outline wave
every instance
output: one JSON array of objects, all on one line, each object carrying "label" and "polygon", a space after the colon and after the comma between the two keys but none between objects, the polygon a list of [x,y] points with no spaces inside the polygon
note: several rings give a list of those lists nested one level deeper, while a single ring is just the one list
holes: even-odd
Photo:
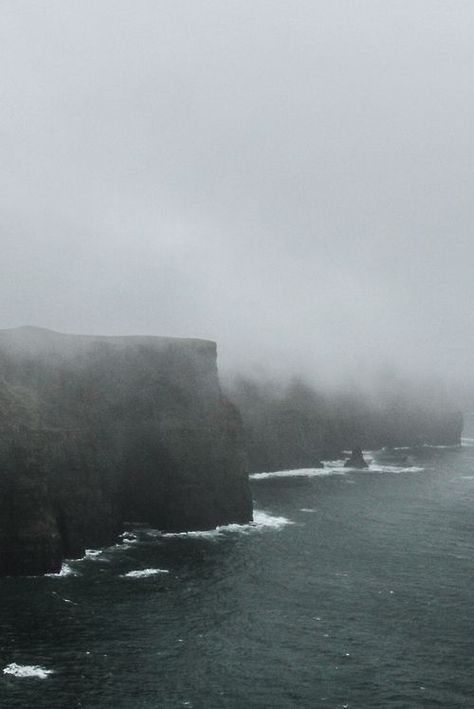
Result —
[{"label": "wave", "polygon": [[16,677],[25,678],[33,678],[44,679],[53,673],[53,670],[49,670],[37,665],[20,665],[16,663],[12,663],[3,668],[3,673],[12,675]]},{"label": "wave", "polygon": [[84,556],[74,560],[75,563],[86,561],[110,562],[110,559],[104,557],[104,553],[109,549],[107,547],[103,549],[86,549]]},{"label": "wave", "polygon": [[[450,449],[454,450],[459,449],[462,445],[462,441],[461,444],[449,444],[443,445],[427,444],[423,444],[422,448],[433,449]],[[474,443],[474,438],[473,440],[473,445]]]},{"label": "wave", "polygon": [[247,526],[251,529],[264,529],[266,528],[279,529],[294,523],[284,516],[274,516],[262,510],[254,510],[254,521]]},{"label": "wave", "polygon": [[101,549],[86,549],[85,552],[83,559],[93,560],[98,558],[99,557],[103,554],[103,550]]},{"label": "wave", "polygon": [[335,465],[329,470],[333,474],[339,474],[339,475],[359,473],[390,473],[394,474],[405,473],[416,473],[424,471],[424,467],[412,465],[405,466],[401,465],[387,465],[379,464],[368,459],[368,468],[349,468],[339,465],[341,464]]},{"label": "wave", "polygon": [[340,474],[338,468],[329,468],[326,467],[322,468],[316,468],[294,469],[278,471],[268,472],[254,473],[249,476],[249,480],[260,480],[277,478],[298,477],[323,477],[335,474]]},{"label": "wave", "polygon": [[[215,540],[236,533],[250,533],[267,529],[280,529],[295,522],[283,516],[277,516],[262,510],[255,509],[253,515],[253,521],[246,524],[233,523],[226,525],[222,525],[210,530],[198,530],[182,532],[163,532],[157,529],[147,528],[141,529],[139,534],[132,532],[128,532],[121,535],[122,541],[110,547],[96,550],[88,549],[83,557],[76,559],[73,563],[79,563],[87,560],[92,561],[110,561],[106,558],[101,558],[104,553],[117,552],[127,549],[131,546],[143,543],[148,543],[152,540],[166,538],[202,539]],[[158,573],[168,573],[163,569],[145,569],[130,572],[121,576],[125,578],[139,578]],[[79,576],[79,572],[72,568],[66,561],[58,573],[45,574],[45,576],[57,578],[69,576]]]},{"label": "wave", "polygon": [[408,466],[392,465],[384,465],[375,463],[370,457],[366,456],[369,467],[364,469],[354,468],[349,468],[344,466],[344,460],[328,461],[324,462],[324,468],[317,468],[286,470],[270,472],[254,473],[249,476],[251,480],[259,480],[285,478],[293,478],[302,477],[313,478],[335,476],[344,476],[348,474],[361,473],[367,472],[372,473],[391,473],[395,474],[404,473],[413,473],[422,472],[425,468],[413,465]]},{"label": "wave", "polygon": [[262,510],[254,510],[253,521],[246,524],[231,524],[219,526],[211,530],[194,531],[170,533],[160,533],[155,532],[155,536],[187,538],[198,538],[215,540],[230,533],[246,533],[268,529],[279,529],[294,523],[287,518],[282,516],[276,516]]},{"label": "wave", "polygon": [[139,543],[140,539],[138,534],[134,532],[128,531],[121,534],[120,537],[123,540],[114,547],[123,548],[128,548],[135,544]]},{"label": "wave", "polygon": [[415,473],[422,472],[426,469],[424,467],[418,466],[383,465],[374,464],[369,466],[368,472],[387,473],[397,474],[402,473]]},{"label": "wave", "polygon": [[147,569],[143,569],[131,571],[127,573],[121,575],[121,578],[143,578],[159,574],[166,574],[170,572],[166,569],[148,568]]},{"label": "wave", "polygon": [[[277,516],[262,510],[255,509],[253,515],[253,521],[246,524],[233,523],[226,525],[222,525],[210,530],[198,530],[182,532],[163,532],[157,529],[143,528],[134,532],[129,531],[120,535],[121,541],[114,545],[100,549],[87,549],[83,557],[72,560],[76,565],[86,561],[110,561],[104,554],[123,551],[136,545],[149,543],[157,539],[170,538],[199,539],[215,541],[228,535],[238,533],[246,534],[267,529],[280,529],[295,522],[283,516]],[[121,575],[121,578],[141,578],[162,573],[168,573],[168,569],[153,569],[139,569]],[[71,576],[80,576],[81,574],[67,562],[63,562],[60,572],[43,574],[45,577],[56,578],[63,578]],[[66,599],[61,599],[68,603],[74,603]]]},{"label": "wave", "polygon": [[79,576],[80,574],[66,562],[63,562],[60,571],[55,573],[49,573],[45,574],[46,577],[57,578],[62,578],[70,576]]}]

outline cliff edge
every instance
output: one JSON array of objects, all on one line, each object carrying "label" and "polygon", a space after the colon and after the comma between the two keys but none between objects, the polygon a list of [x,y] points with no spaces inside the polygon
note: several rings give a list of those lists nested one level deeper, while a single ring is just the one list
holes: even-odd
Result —
[{"label": "cliff edge", "polygon": [[0,574],[35,574],[59,570],[63,558],[83,556],[85,548],[112,543],[126,522],[146,523],[167,532],[214,528],[221,524],[249,522],[253,517],[240,416],[235,407],[222,395],[218,380],[215,343],[203,340],[153,337],[113,337],[69,335],[31,327],[0,331]]}]

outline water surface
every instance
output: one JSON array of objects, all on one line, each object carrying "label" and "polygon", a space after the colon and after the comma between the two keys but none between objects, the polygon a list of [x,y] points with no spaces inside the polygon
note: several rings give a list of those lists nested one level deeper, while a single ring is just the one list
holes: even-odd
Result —
[{"label": "water surface", "polygon": [[40,708],[139,709],[186,707],[237,709],[251,707],[389,708],[438,707],[445,709],[473,706],[473,629],[474,449],[467,441],[462,449],[422,449],[408,468],[372,466],[370,471],[346,471],[335,463],[328,469],[272,476],[252,481],[258,522],[253,526],[224,528],[213,533],[163,536],[152,530],[142,530],[114,547],[69,563],[60,576],[0,580],[0,668],[0,707]]}]

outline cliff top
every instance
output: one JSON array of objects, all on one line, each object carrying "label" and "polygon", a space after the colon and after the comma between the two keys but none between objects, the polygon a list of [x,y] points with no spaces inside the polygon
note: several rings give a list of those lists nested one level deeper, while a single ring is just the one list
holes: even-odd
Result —
[{"label": "cliff top", "polygon": [[33,355],[48,354],[54,354],[66,356],[86,351],[91,347],[101,343],[115,346],[120,349],[130,346],[143,345],[159,349],[171,346],[180,349],[198,351],[208,351],[215,354],[217,344],[211,340],[143,335],[116,336],[98,335],[66,334],[44,328],[32,326],[23,326],[17,328],[0,330],[0,348],[15,354]]}]

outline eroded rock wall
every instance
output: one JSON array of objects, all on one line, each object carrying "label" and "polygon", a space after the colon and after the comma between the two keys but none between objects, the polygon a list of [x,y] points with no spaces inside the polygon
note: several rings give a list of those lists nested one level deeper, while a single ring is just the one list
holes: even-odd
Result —
[{"label": "eroded rock wall", "polygon": [[430,401],[425,392],[417,392],[401,385],[390,399],[375,399],[359,394],[355,395],[348,392],[325,393],[299,381],[277,387],[271,383],[242,378],[229,387],[229,394],[240,410],[244,424],[245,440],[250,472],[257,472],[318,466],[321,460],[343,458],[343,450],[350,450],[357,446],[373,451],[384,447],[436,445],[460,445],[464,418],[442,397],[435,397]]},{"label": "eroded rock wall", "polygon": [[81,556],[86,548],[111,543],[125,522],[143,522],[164,530],[180,531],[212,528],[219,524],[248,522],[253,517],[240,417],[236,409],[222,395],[218,381],[215,344],[209,341],[138,337],[119,338],[72,336],[31,328],[0,332],[0,573],[39,573],[58,569],[63,558]]}]

